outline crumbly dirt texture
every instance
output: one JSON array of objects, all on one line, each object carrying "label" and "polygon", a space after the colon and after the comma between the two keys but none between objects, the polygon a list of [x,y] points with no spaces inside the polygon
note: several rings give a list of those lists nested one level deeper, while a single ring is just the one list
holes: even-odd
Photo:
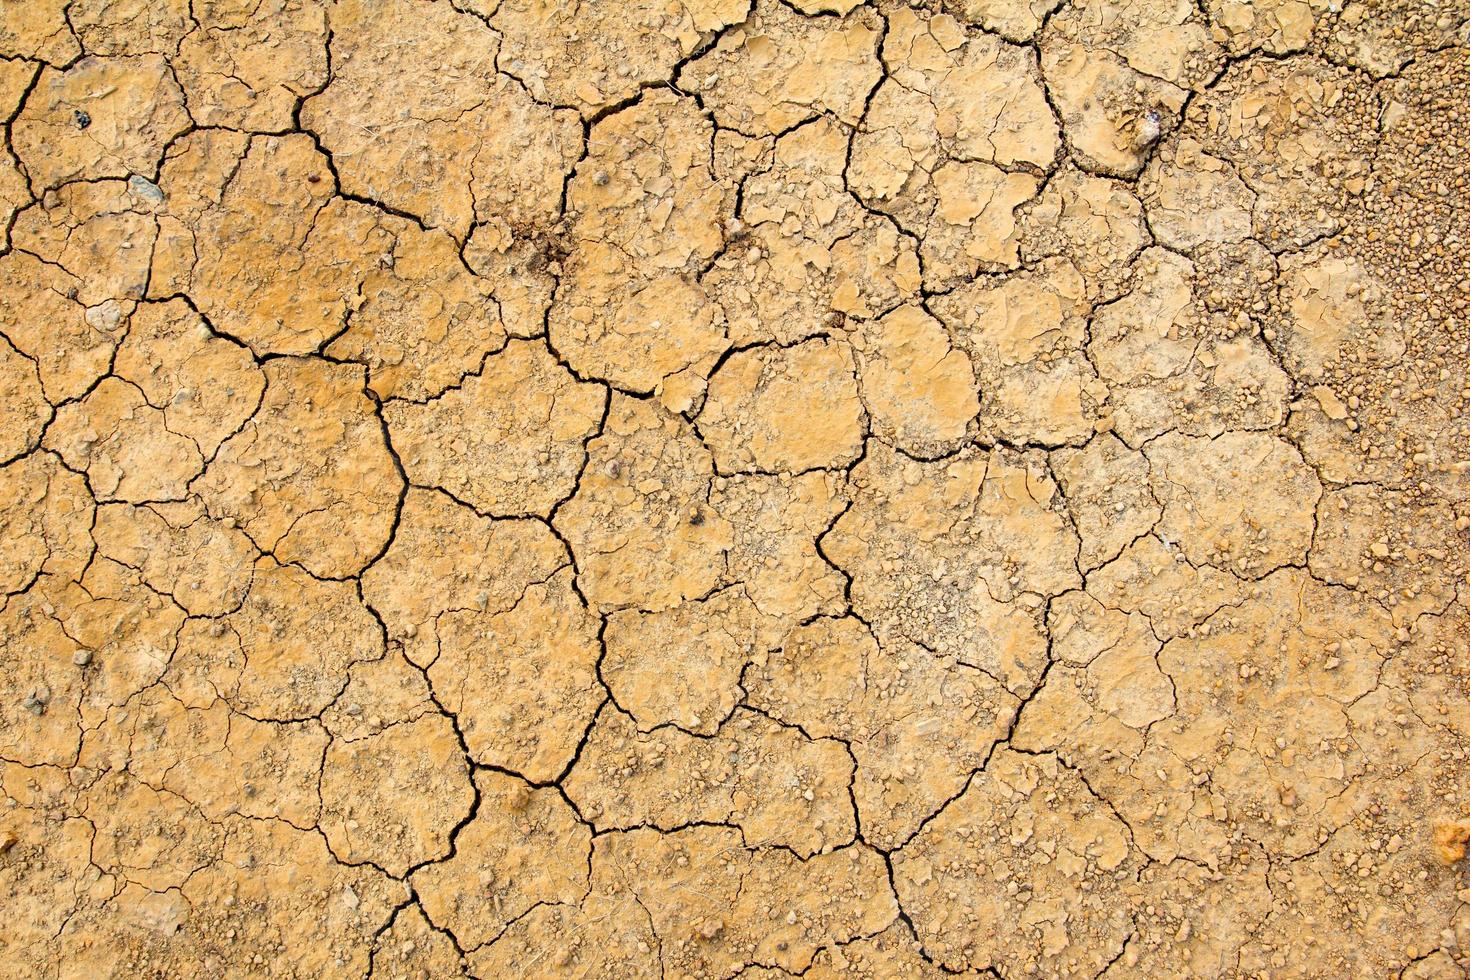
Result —
[{"label": "crumbly dirt texture", "polygon": [[1466,980],[1470,959],[1470,0],[0,0],[0,977],[728,980],[1162,978]]}]

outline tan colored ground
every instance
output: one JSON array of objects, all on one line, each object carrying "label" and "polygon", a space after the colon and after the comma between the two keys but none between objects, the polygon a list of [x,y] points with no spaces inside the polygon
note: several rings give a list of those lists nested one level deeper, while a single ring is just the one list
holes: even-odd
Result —
[{"label": "tan colored ground", "polygon": [[1470,19],[1463,0],[0,0],[0,978],[734,978],[1463,978],[1470,974]]}]

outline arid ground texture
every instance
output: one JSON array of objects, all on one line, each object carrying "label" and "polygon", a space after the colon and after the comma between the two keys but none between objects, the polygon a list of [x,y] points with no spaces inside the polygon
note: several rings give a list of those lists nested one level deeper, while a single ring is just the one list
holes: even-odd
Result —
[{"label": "arid ground texture", "polygon": [[1188,978],[1454,980],[1470,969],[1470,0],[0,0],[0,978],[567,978],[621,980]]}]

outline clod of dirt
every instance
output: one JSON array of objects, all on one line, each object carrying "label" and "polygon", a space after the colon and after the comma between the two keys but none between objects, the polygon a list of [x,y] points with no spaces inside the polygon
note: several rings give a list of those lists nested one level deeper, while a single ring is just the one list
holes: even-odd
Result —
[{"label": "clod of dirt", "polygon": [[1453,864],[1464,858],[1467,844],[1470,840],[1470,821],[1458,820],[1437,823],[1434,828],[1434,836],[1437,854],[1445,864]]}]

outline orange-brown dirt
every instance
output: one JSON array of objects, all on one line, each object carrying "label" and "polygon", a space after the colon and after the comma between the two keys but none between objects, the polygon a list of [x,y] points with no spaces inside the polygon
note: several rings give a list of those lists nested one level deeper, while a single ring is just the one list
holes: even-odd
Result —
[{"label": "orange-brown dirt", "polygon": [[928,978],[1466,978],[1470,955],[1470,1],[1434,0],[0,0],[0,978]]}]

